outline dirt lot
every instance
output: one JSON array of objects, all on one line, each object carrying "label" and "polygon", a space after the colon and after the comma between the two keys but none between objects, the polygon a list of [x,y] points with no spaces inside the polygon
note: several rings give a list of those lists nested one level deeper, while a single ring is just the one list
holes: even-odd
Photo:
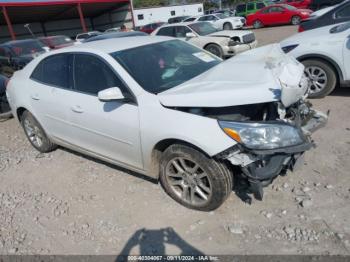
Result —
[{"label": "dirt lot", "polygon": [[[13,119],[0,124],[0,254],[119,254],[186,254],[195,252],[205,254],[350,254],[350,173],[350,89],[343,89],[324,99],[312,101],[316,108],[325,111],[331,109],[331,116],[328,126],[316,133],[314,137],[319,147],[307,153],[305,165],[298,171],[285,177],[280,177],[265,190],[265,196],[262,202],[253,200],[251,205],[245,203],[233,193],[223,206],[214,212],[207,213],[191,211],[177,204],[164,193],[160,186],[135,175],[128,171],[96,161],[63,149],[44,155],[37,152],[29,145],[19,124]],[[256,34],[261,44],[271,43],[280,40],[296,31],[295,27],[280,27],[257,30]]]}]

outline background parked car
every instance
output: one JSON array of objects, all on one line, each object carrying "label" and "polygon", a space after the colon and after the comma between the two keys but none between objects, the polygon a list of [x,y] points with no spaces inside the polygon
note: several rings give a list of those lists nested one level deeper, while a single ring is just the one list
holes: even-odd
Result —
[{"label": "background parked car", "polygon": [[218,10],[213,13],[218,13],[223,14],[227,16],[232,17],[236,15],[236,12],[229,9],[225,9],[221,10]]},{"label": "background parked car", "polygon": [[183,21],[186,22],[190,22],[194,21],[203,22],[209,22],[213,24],[213,26],[220,30],[229,30],[238,29],[242,28],[245,24],[245,18],[241,17],[229,17],[223,14],[219,13],[214,14],[213,12],[213,14],[200,16],[196,17],[191,17]]},{"label": "background parked car", "polygon": [[312,10],[316,10],[331,6],[338,4],[344,1],[345,0],[312,0],[310,6],[310,7]]},{"label": "background parked car", "polygon": [[303,20],[308,18],[313,11],[306,9],[298,9],[292,6],[287,5],[283,4],[278,4],[274,5],[271,5],[262,9],[258,11],[254,14],[249,15],[247,18],[247,25],[256,28],[260,28],[264,26],[276,25],[287,24],[297,25]]},{"label": "background parked car", "polygon": [[299,9],[310,9],[310,5],[312,0],[284,0],[277,2],[280,4],[287,4],[295,7]]},{"label": "background parked car", "polygon": [[271,4],[269,1],[253,1],[255,2],[250,2],[243,4],[241,4],[237,5],[236,9],[236,16],[241,16],[246,17],[247,15],[256,13],[259,10]]},{"label": "background parked car", "polygon": [[82,33],[77,35],[76,37],[76,41],[79,42],[80,42],[88,38],[99,35],[102,33],[98,31],[92,31],[90,32]]},{"label": "background parked car", "polygon": [[326,96],[332,92],[337,85],[346,86],[350,86],[350,22],[328,26],[306,31],[292,36],[281,42],[281,46],[283,50],[296,58],[304,64],[305,68],[305,72],[309,77],[312,84],[310,90],[309,97],[317,98]]},{"label": "background parked car", "polygon": [[6,76],[0,74],[0,119],[4,119],[8,118],[12,116],[11,110],[6,96],[6,86],[9,80]]},{"label": "background parked car", "polygon": [[127,37],[136,36],[146,36],[149,34],[139,31],[130,31],[128,32],[113,32],[101,34],[97,36],[91,37],[83,41],[83,43],[102,40],[106,39],[117,38]]},{"label": "background parked car", "polygon": [[219,31],[211,24],[207,22],[191,22],[185,23],[177,24],[165,25],[155,30],[152,34],[153,35],[167,36],[179,38],[183,40],[191,43],[210,52],[219,57],[224,58],[232,56],[236,54],[257,47],[257,41],[253,32],[246,30],[235,30]]},{"label": "background parked car", "polygon": [[172,17],[168,19],[168,23],[170,24],[175,23],[179,23],[190,17],[191,16],[178,16],[176,17]]},{"label": "background parked car", "polygon": [[158,22],[154,23],[151,23],[140,27],[138,30],[144,32],[148,34],[150,34],[157,28],[163,25],[164,24],[166,23],[164,22]]},{"label": "background parked car", "polygon": [[317,12],[321,12],[320,13],[319,15],[312,16],[308,19],[304,21],[302,21],[298,29],[299,32],[301,32],[312,29],[329,25],[336,24],[343,22],[350,21],[350,0],[347,0],[340,4],[329,8],[327,8],[325,12],[321,10]]},{"label": "background parked car", "polygon": [[74,41],[70,38],[68,36],[60,35],[59,36],[55,36],[41,37],[37,39],[43,43],[43,44],[47,46],[51,49],[57,49],[70,46],[74,44]]},{"label": "background parked car", "polygon": [[21,69],[32,60],[39,55],[46,52],[43,44],[39,41],[35,39],[30,39],[24,40],[11,41],[4,43],[0,45],[0,62],[2,70],[2,73],[9,77],[13,74],[14,71]]},{"label": "background parked car", "polygon": [[113,27],[115,28],[110,28],[104,31],[106,32],[104,33],[117,32],[121,31],[121,28],[119,27]]}]

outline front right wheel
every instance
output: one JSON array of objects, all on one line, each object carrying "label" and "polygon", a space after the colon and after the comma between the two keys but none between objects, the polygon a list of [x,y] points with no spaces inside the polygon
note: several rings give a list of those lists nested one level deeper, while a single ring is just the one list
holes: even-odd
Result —
[{"label": "front right wheel", "polygon": [[160,161],[160,181],[164,189],[169,196],[179,203],[189,208],[202,211],[210,211],[219,207],[227,198],[232,191],[233,183],[233,179],[232,174],[228,167],[223,163],[209,157],[200,151],[186,145],[178,144],[174,144],[167,148],[163,154]]}]

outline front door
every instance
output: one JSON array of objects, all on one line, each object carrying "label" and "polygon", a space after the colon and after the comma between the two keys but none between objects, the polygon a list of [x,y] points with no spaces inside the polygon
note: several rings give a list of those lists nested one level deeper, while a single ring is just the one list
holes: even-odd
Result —
[{"label": "front door", "polygon": [[97,95],[99,91],[113,87],[117,87],[121,89],[124,94],[131,94],[115,72],[106,61],[99,57],[88,54],[75,54],[73,61],[73,73],[74,85],[70,100],[69,111],[70,109],[70,121],[75,131],[72,135],[74,143],[84,149],[135,168],[142,169],[143,165],[141,154],[139,123],[139,111],[136,101],[115,101],[103,102],[99,100]]}]

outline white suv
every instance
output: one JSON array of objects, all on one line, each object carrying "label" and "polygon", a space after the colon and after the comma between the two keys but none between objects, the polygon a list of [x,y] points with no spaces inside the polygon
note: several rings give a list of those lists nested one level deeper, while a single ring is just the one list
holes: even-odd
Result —
[{"label": "white suv", "polygon": [[323,27],[299,33],[281,42],[282,49],[296,58],[304,64],[306,75],[310,78],[311,82],[309,97],[316,98],[323,97],[331,93],[337,85],[344,86],[350,86],[350,22]]},{"label": "white suv", "polygon": [[228,30],[239,29],[243,27],[245,25],[246,19],[242,17],[229,17],[225,14],[217,13],[218,14],[213,14],[200,16],[196,17],[191,17],[183,21],[184,22],[196,22],[194,21],[208,22],[212,23],[217,29],[222,30]]}]

